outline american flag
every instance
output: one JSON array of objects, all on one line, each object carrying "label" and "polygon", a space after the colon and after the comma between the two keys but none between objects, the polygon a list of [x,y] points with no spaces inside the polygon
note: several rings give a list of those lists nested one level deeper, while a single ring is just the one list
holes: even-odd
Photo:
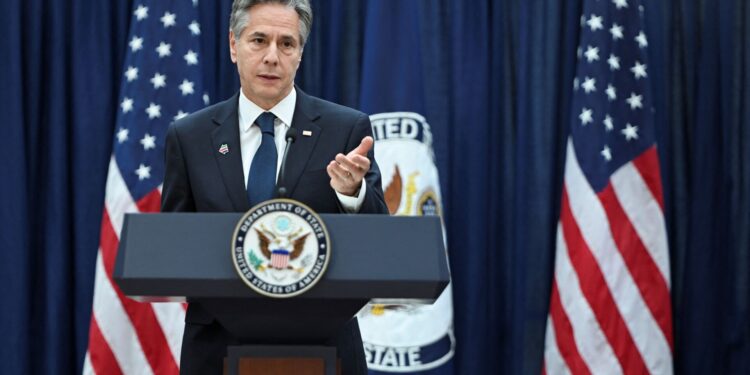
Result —
[{"label": "american flag", "polygon": [[184,305],[175,303],[140,303],[125,297],[113,281],[112,275],[124,214],[134,212],[154,212],[160,210],[160,193],[164,170],[164,139],[169,122],[207,105],[208,98],[202,91],[199,45],[200,26],[198,22],[197,0],[142,0],[134,3],[121,87],[113,150],[109,165],[101,230],[100,245],[97,258],[94,298],[89,334],[89,344],[83,367],[83,374],[177,374],[178,370],[185,311]]},{"label": "american flag", "polygon": [[568,138],[560,217],[557,228],[556,259],[546,334],[544,372],[551,374],[669,374],[673,372],[672,357],[673,345],[670,294],[670,271],[658,157],[656,150],[654,120],[647,59],[648,40],[644,28],[644,9],[639,0],[584,0],[581,31],[571,116],[571,134]]}]

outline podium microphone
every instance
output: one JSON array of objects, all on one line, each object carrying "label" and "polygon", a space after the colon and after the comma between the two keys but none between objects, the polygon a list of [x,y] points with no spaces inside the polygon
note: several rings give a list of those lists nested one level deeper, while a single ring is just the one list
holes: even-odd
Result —
[{"label": "podium microphone", "polygon": [[278,198],[286,198],[287,190],[285,186],[285,169],[288,155],[291,145],[296,139],[298,132],[297,128],[290,127],[287,132],[285,138],[287,143],[285,149],[282,159],[277,184],[277,194]]}]

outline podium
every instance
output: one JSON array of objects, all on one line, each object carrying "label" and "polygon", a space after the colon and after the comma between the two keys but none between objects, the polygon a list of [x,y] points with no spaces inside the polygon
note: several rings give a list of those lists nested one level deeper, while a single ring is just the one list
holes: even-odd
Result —
[{"label": "podium", "polygon": [[310,291],[292,298],[280,299],[263,296],[253,291],[239,279],[231,258],[231,237],[242,213],[161,213],[157,214],[127,214],[124,221],[113,278],[125,295],[140,301],[153,302],[177,301],[198,302],[229,332],[244,345],[228,348],[228,369],[230,374],[239,373],[241,357],[275,358],[269,366],[273,366],[286,358],[316,358],[324,360],[325,374],[335,374],[335,348],[319,345],[336,334],[369,302],[392,304],[407,303],[431,303],[438,298],[450,280],[440,221],[438,217],[395,217],[384,215],[319,214],[328,230],[331,246],[331,257],[325,275]]}]

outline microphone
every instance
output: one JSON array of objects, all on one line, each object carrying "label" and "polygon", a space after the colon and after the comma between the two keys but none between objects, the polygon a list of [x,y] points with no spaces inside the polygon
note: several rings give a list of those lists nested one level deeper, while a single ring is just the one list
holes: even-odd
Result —
[{"label": "microphone", "polygon": [[287,193],[284,176],[285,176],[286,163],[289,151],[291,145],[296,139],[298,132],[297,128],[290,127],[287,132],[285,136],[286,141],[286,145],[281,164],[278,178],[277,183],[277,196],[280,198],[285,198]]}]

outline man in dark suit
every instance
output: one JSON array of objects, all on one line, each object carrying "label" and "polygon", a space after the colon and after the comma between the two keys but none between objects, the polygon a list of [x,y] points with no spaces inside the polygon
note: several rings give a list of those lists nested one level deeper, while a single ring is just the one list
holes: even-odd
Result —
[{"label": "man in dark suit", "polygon": [[[296,140],[290,147],[282,181],[289,198],[301,201],[320,213],[388,213],[382,191],[379,171],[375,163],[369,118],[363,113],[307,95],[294,86],[294,76],[301,60],[303,46],[311,28],[312,16],[308,0],[234,0],[230,22],[230,53],[240,76],[241,90],[231,98],[176,121],[169,129],[166,141],[166,168],[162,198],[162,212],[244,212],[257,203],[274,197],[279,170],[286,145],[285,135],[290,127],[298,130]],[[238,343],[200,304],[191,303],[187,312],[181,359],[181,373],[199,374],[220,373],[227,345]],[[344,374],[365,374],[366,368],[359,329],[355,318],[331,343],[337,346]]]}]

